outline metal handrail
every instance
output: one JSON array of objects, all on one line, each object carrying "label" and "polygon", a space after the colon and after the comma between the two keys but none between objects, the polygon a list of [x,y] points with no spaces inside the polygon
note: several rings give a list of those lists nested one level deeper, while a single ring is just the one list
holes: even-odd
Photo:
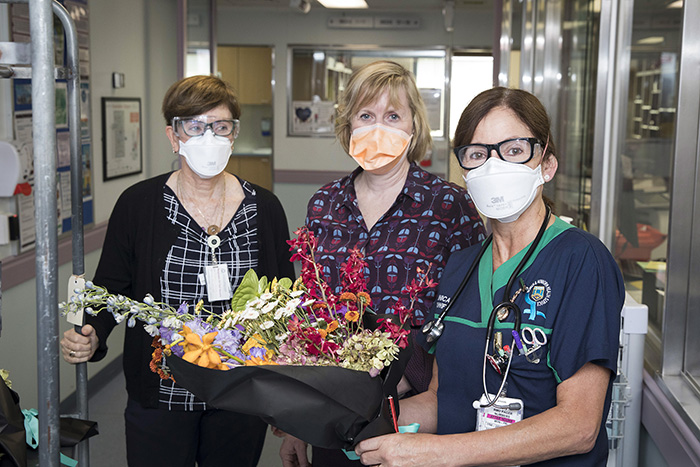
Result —
[{"label": "metal handrail", "polygon": [[[64,71],[67,81],[67,100],[70,134],[71,178],[73,275],[84,275],[84,251],[82,193],[82,159],[80,149],[80,94],[78,41],[75,24],[67,10],[57,0],[0,0],[0,3],[28,3],[30,20],[34,166],[35,170],[36,271],[38,374],[39,438],[39,466],[59,467],[60,463],[58,322],[57,265],[57,206],[56,191],[55,72],[52,10],[62,23],[66,39],[67,63]],[[88,419],[87,387],[87,364],[81,363],[76,366],[78,417]],[[87,439],[78,445],[77,450],[79,465],[89,467],[89,447]]]}]

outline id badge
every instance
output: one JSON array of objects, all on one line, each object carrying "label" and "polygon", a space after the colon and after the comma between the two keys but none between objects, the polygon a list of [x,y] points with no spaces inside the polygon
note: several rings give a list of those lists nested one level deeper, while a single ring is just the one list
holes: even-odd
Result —
[{"label": "id badge", "polygon": [[[480,400],[474,402],[474,406],[477,410],[476,431],[482,431],[494,428],[511,425],[523,419],[524,408],[523,401],[520,399],[505,397],[500,397],[494,405],[490,407],[481,407],[489,402],[483,394]],[[489,399],[493,401],[494,395],[489,394]]]},{"label": "id badge", "polygon": [[227,265],[225,264],[215,264],[206,266],[204,272],[207,291],[208,301],[211,302],[224,300],[228,300],[232,298],[232,294]]}]

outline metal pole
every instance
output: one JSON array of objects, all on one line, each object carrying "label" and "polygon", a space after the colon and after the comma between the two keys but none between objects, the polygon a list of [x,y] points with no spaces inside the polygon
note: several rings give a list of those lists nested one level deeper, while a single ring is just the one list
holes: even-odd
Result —
[{"label": "metal pole", "polygon": [[51,0],[29,0],[32,70],[33,139],[35,179],[36,265],[38,379],[39,445],[39,460],[41,466],[59,466],[60,443],[59,420],[59,371],[58,348],[57,269],[57,211],[55,101],[53,26]]},{"label": "metal pole", "polygon": [[621,364],[622,369],[627,379],[629,391],[629,402],[625,411],[624,434],[624,440],[622,444],[622,467],[634,467],[638,465],[639,449],[639,441],[641,422],[642,380],[643,380],[645,339],[648,327],[648,306],[636,303],[627,293],[627,298],[623,313],[623,334],[625,341],[623,357]]},{"label": "metal pole", "polygon": [[[53,1],[53,11],[63,24],[66,40],[67,61],[66,65],[68,74],[67,87],[67,102],[70,133],[71,177],[71,205],[72,259],[73,275],[80,276],[85,273],[84,258],[83,210],[82,200],[83,180],[83,169],[82,154],[80,144],[81,133],[80,110],[80,79],[78,37],[74,22],[69,13],[62,5]],[[89,414],[87,380],[87,363],[78,363],[76,367],[76,404],[78,418],[88,420]],[[77,459],[80,466],[89,467],[89,440],[86,439],[77,445]],[[82,326],[74,326],[77,332],[81,332]]]}]

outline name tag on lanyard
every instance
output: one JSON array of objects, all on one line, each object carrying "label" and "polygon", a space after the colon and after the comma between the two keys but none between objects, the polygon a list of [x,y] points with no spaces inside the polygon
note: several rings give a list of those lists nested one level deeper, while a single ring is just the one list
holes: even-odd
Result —
[{"label": "name tag on lanyard", "polygon": [[215,264],[206,266],[204,272],[207,291],[208,301],[211,302],[224,300],[228,300],[232,298],[232,294],[227,264]]}]

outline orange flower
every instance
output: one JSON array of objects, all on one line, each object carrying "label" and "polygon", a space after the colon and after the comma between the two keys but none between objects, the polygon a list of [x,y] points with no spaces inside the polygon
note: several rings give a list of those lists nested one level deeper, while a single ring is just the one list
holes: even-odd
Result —
[{"label": "orange flower", "polygon": [[345,319],[350,322],[354,322],[358,321],[359,317],[359,312],[355,310],[350,310],[345,313]]},{"label": "orange flower", "polygon": [[269,360],[268,361],[267,354],[265,358],[256,357],[252,357],[248,360],[246,360],[244,365],[247,366],[268,365],[277,365],[279,364],[273,361]]},{"label": "orange flower", "polygon": [[348,301],[353,302],[353,303],[357,301],[357,297],[354,293],[350,292],[344,292],[340,295],[339,300],[342,301]]},{"label": "orange flower", "polygon": [[312,304],[312,309],[315,310],[324,308],[328,308],[327,307],[326,303],[317,301]]},{"label": "orange flower", "polygon": [[329,323],[325,329],[318,329],[319,334],[325,339],[327,335],[339,327],[338,321],[336,320],[335,320],[330,323]]},{"label": "orange flower", "polygon": [[358,295],[359,302],[368,307],[371,303],[371,298],[367,292],[359,292]]},{"label": "orange flower", "polygon": [[191,331],[189,327],[183,325],[183,330],[179,333],[184,336],[185,340],[182,344],[185,351],[183,359],[191,363],[196,364],[202,367],[215,369],[228,370],[227,366],[223,364],[219,355],[216,351],[212,344],[218,332],[216,331],[207,334],[202,337]]}]

